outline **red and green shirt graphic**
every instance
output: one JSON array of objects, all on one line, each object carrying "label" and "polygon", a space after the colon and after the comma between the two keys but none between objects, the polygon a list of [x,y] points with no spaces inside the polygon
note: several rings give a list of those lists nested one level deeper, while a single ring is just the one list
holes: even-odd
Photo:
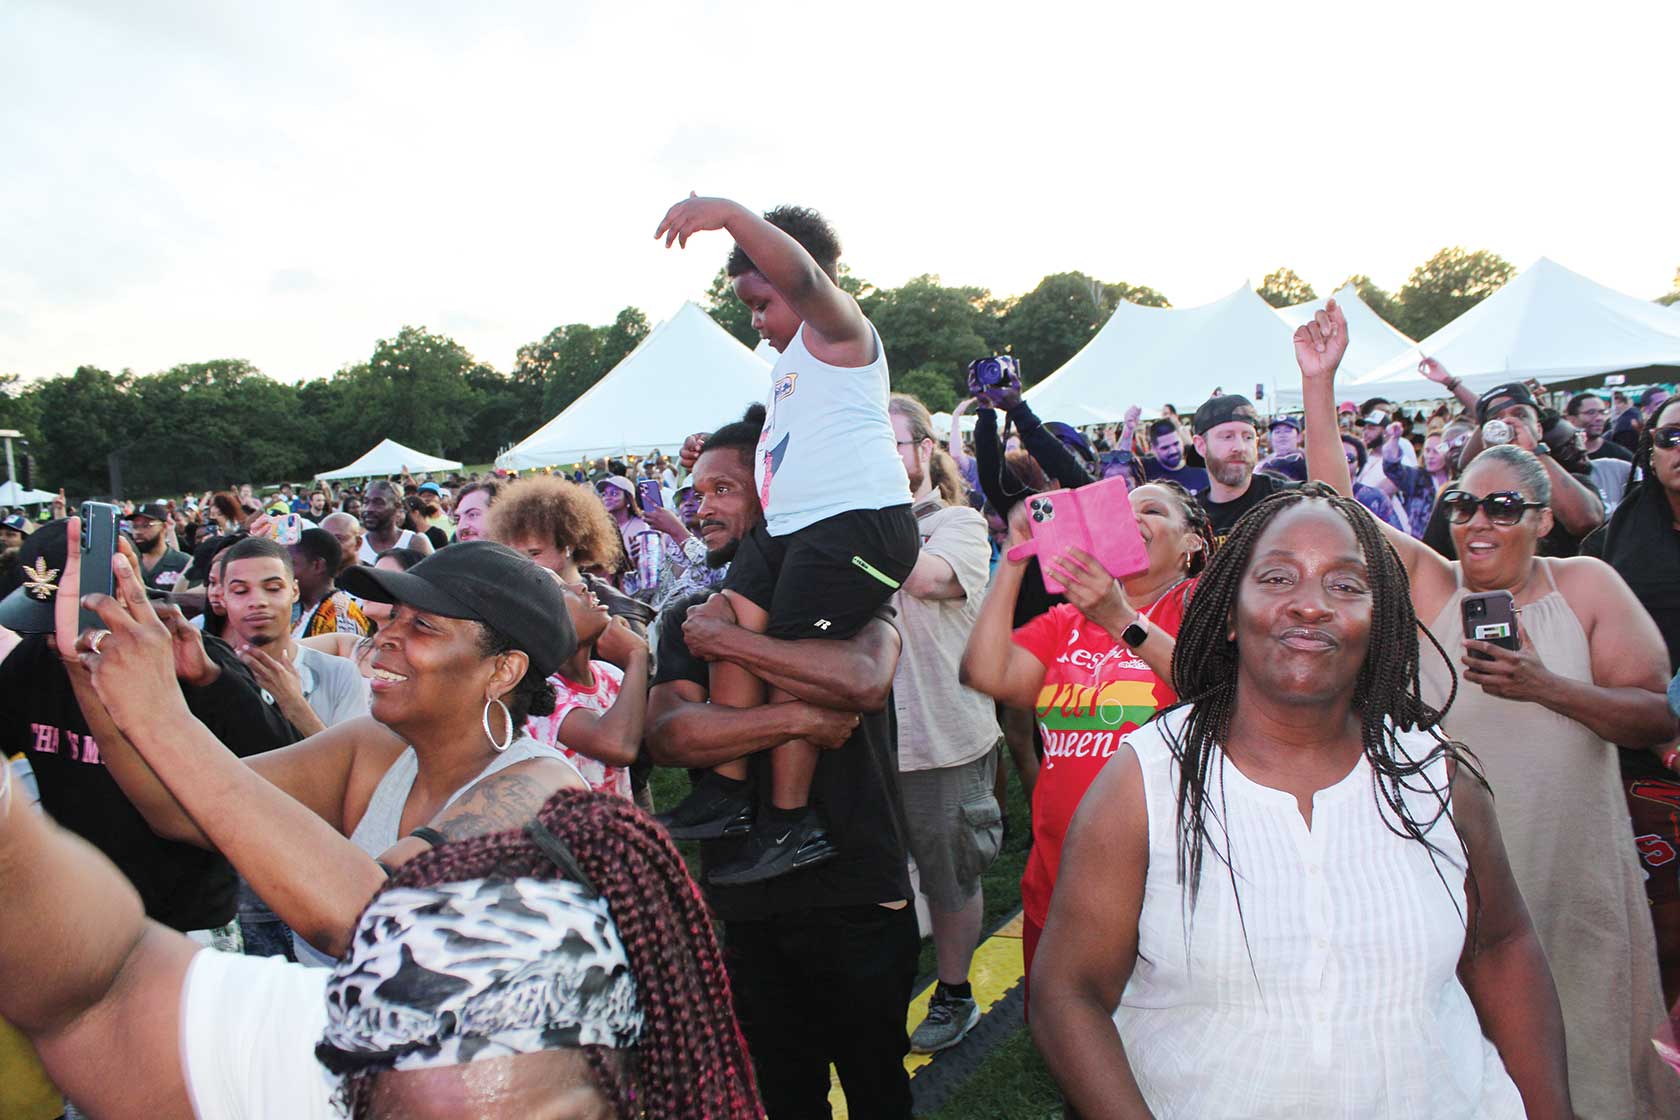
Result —
[{"label": "red and green shirt graphic", "polygon": [[[1117,752],[1122,738],[1177,700],[1174,692],[1140,657],[1070,605],[1062,603],[1015,631],[1014,642],[1045,664],[1046,674],[1035,707],[1044,738],[1044,756],[1033,798],[1033,846],[1022,882],[1023,907],[1028,918],[1041,926],[1045,921],[1060,861],[1061,847],[1078,804],[1106,761]],[[1156,627],[1176,637],[1193,581],[1184,581],[1144,612]]]}]

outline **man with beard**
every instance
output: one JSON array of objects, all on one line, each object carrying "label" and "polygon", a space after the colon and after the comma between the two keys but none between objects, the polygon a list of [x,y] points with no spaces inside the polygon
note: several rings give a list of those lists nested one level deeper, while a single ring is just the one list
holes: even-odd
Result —
[{"label": "man with beard", "polygon": [[[1385,475],[1383,448],[1387,428],[1398,419],[1394,404],[1382,398],[1372,398],[1362,404],[1359,437],[1363,445],[1359,466],[1352,481],[1384,496],[1390,507],[1390,516],[1382,518],[1405,532],[1414,533],[1404,503],[1400,498],[1396,487]],[[1417,469],[1416,452],[1409,440],[1401,439],[1397,443],[1402,467]]]},{"label": "man with beard", "polygon": [[149,587],[161,591],[172,591],[192,563],[192,557],[169,546],[166,537],[170,519],[167,508],[158,502],[140,506],[131,518],[132,536],[141,558],[143,582]]},{"label": "man with beard", "polygon": [[292,637],[292,609],[299,596],[290,553],[278,543],[264,538],[246,538],[226,550],[220,557],[223,602],[227,617],[226,636],[240,657],[289,722],[307,737],[329,726],[368,713],[367,685],[353,662],[300,644]]},{"label": "man with beard", "polygon": [[1604,438],[1609,418],[1609,410],[1603,398],[1594,392],[1588,391],[1573,395],[1566,404],[1565,413],[1572,424],[1586,435],[1584,448],[1590,460],[1615,459],[1632,463],[1633,453],[1621,444]]},{"label": "man with beard", "polygon": [[402,496],[395,485],[385,480],[378,480],[368,485],[362,509],[361,519],[365,534],[357,555],[360,563],[372,566],[382,552],[395,547],[411,548],[423,555],[429,555],[433,550],[431,542],[423,534],[399,528],[399,519],[404,511]]},{"label": "man with beard", "polygon": [[1206,488],[1209,483],[1208,471],[1185,463],[1182,435],[1177,421],[1164,416],[1150,424],[1149,431],[1153,455],[1143,457],[1145,476],[1148,481],[1170,480],[1177,482],[1191,492],[1196,493]]},{"label": "man with beard", "polygon": [[[836,857],[800,873],[746,886],[705,886],[708,907],[723,924],[724,951],[735,1006],[770,1119],[826,1115],[831,1064],[838,1068],[851,1115],[909,1120],[912,1099],[903,1060],[910,1046],[906,1022],[919,945],[909,882],[890,695],[901,642],[887,606],[850,639],[786,641],[736,626],[724,596],[701,593],[674,601],[658,616],[658,669],[648,702],[647,741],[659,764],[704,769],[745,756],[756,761],[751,779],[768,798],[768,750],[799,738],[826,748],[812,793],[837,810],[828,830]],[[694,466],[693,483],[702,500],[698,530],[713,565],[723,566],[763,516],[754,485],[753,459],[763,421],[760,405],[745,418],[710,434]],[[746,710],[710,703],[709,660],[734,659],[795,698]],[[735,860],[744,841],[737,836],[700,842],[702,868],[707,871]]]},{"label": "man with beard", "polygon": [[11,513],[0,522],[0,588],[8,591],[19,583],[21,578],[17,576],[19,552],[29,531],[27,519],[20,513]]},{"label": "man with beard", "polygon": [[1258,446],[1258,417],[1252,403],[1239,393],[1213,397],[1198,408],[1192,421],[1194,447],[1207,464],[1208,485],[1194,493],[1209,517],[1217,550],[1242,515],[1269,495],[1295,487],[1268,474],[1256,474]]}]

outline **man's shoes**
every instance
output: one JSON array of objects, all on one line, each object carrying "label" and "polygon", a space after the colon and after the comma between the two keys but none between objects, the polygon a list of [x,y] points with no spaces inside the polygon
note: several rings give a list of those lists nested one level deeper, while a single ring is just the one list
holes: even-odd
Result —
[{"label": "man's shoes", "polygon": [[980,1011],[975,1000],[951,995],[943,984],[938,984],[930,1001],[926,1017],[911,1036],[911,1050],[917,1053],[933,1053],[953,1046],[960,1042],[979,1021]]},{"label": "man's shoes", "polygon": [[754,819],[751,788],[748,782],[729,783],[709,774],[702,777],[688,797],[667,813],[657,815],[656,820],[666,828],[672,839],[680,841],[709,840],[743,836],[752,831]]},{"label": "man's shoes", "polygon": [[768,816],[754,826],[739,859],[715,869],[707,876],[708,882],[717,886],[736,886],[765,881],[824,862],[834,857],[836,852],[816,811],[806,807],[798,817],[790,821]]}]

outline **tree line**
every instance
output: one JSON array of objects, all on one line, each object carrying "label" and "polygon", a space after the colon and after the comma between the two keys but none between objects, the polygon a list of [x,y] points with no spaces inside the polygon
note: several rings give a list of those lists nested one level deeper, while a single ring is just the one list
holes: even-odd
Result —
[{"label": "tree line", "polygon": [[[84,495],[161,496],[248,481],[298,480],[350,461],[383,437],[470,463],[484,463],[567,407],[632,351],[651,329],[643,311],[627,306],[609,325],[567,324],[518,349],[511,371],[501,372],[447,336],[411,325],[376,343],[368,360],[347,365],[330,376],[283,384],[240,358],[193,362],[148,375],[83,366],[67,375],[25,382],[16,375],[0,376],[0,427],[20,429],[29,441],[30,481]],[[1170,308],[1168,297],[1154,288],[1067,272],[1046,276],[1028,293],[1004,299],[979,286],[945,286],[935,274],[921,275],[896,288],[879,288],[852,273],[842,273],[841,283],[856,296],[885,341],[895,390],[915,394],[936,411],[952,409],[964,393],[964,368],[974,357],[1007,352],[1019,358],[1028,385],[1055,371],[1083,347],[1122,302]],[[1360,274],[1348,279],[1377,314],[1413,338],[1423,338],[1499,288],[1516,270],[1492,251],[1446,248],[1424,263],[1392,294]],[[720,269],[704,301],[711,316],[744,344],[756,345],[747,310],[734,297]],[[1257,291],[1279,307],[1319,297],[1291,268],[1266,275]],[[1673,293],[1662,302],[1680,299],[1679,272]]]}]

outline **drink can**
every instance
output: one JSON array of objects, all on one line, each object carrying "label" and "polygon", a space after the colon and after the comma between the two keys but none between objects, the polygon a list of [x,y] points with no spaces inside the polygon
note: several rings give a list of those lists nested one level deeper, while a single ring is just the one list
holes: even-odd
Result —
[{"label": "drink can", "polygon": [[638,547],[636,559],[639,586],[643,588],[651,588],[659,583],[663,559],[663,535],[656,531],[645,531],[637,534]]}]

